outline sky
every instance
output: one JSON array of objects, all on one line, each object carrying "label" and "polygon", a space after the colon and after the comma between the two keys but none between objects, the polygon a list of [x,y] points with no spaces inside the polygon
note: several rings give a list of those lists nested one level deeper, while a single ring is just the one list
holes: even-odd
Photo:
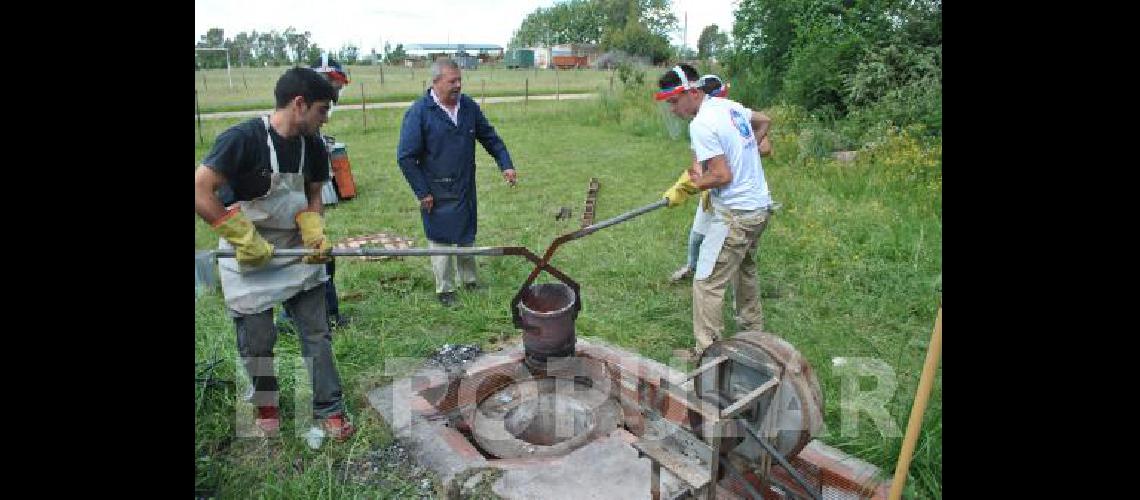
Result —
[{"label": "sky", "polygon": [[[323,48],[335,50],[350,43],[360,48],[363,55],[375,48],[380,54],[386,41],[393,47],[400,43],[472,43],[495,44],[505,47],[525,16],[540,7],[550,7],[555,0],[418,0],[411,2],[384,0],[195,0],[195,43],[211,28],[222,27],[226,37],[231,38],[241,32],[284,30],[291,25],[299,32],[311,32],[313,41]],[[734,10],[739,0],[672,0],[679,28],[671,43],[680,45],[686,12],[688,18],[687,45],[694,49],[701,30],[714,22],[723,31],[730,32]],[[327,13],[317,16],[311,14],[315,11]]]}]

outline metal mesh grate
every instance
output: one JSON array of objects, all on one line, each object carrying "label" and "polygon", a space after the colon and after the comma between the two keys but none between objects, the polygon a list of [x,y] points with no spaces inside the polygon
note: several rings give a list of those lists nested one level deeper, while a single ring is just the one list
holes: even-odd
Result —
[{"label": "metal mesh grate", "polygon": [[[868,484],[861,484],[849,477],[842,471],[828,469],[827,464],[819,465],[797,457],[791,460],[793,466],[810,487],[810,495],[778,464],[772,463],[770,488],[765,494],[765,499],[785,499],[790,500],[811,499],[813,494],[824,500],[845,500],[886,499],[886,485],[875,482]],[[720,481],[721,491],[733,493],[737,497],[744,499],[751,498],[746,488],[736,479],[727,476]],[[747,474],[754,487],[759,487],[759,479],[753,474]]]}]

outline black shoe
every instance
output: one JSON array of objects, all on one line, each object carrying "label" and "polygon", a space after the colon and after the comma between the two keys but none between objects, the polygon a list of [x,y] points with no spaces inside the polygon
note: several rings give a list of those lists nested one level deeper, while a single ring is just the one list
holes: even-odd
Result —
[{"label": "black shoe", "polygon": [[454,307],[459,303],[455,292],[444,292],[437,294],[439,302],[445,307],[450,308]]},{"label": "black shoe", "polygon": [[466,283],[463,286],[464,289],[468,291],[476,291],[483,290],[487,287],[481,284],[476,282]]}]

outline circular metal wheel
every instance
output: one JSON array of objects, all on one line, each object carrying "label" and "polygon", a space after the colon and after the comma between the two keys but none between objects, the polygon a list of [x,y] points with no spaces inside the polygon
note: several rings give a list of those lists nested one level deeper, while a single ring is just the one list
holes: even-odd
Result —
[{"label": "circular metal wheel", "polygon": [[[703,352],[698,365],[705,364],[722,355],[728,355],[729,359],[718,368],[711,369],[695,379],[693,388],[704,400],[717,402],[722,410],[775,377],[780,377],[780,381],[775,388],[768,390],[752,406],[736,416],[760,431],[770,427],[778,432],[771,443],[784,456],[790,458],[798,454],[823,427],[823,399],[818,380],[806,359],[790,344],[774,334],[748,330],[714,343]],[[721,444],[749,461],[759,461],[765,451],[745,429],[736,429],[735,438],[727,438]]]}]

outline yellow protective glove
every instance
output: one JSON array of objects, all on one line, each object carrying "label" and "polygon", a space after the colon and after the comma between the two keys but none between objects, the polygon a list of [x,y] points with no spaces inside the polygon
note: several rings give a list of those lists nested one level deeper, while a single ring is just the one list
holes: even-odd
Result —
[{"label": "yellow protective glove", "polygon": [[325,236],[323,219],[319,213],[307,210],[298,213],[295,219],[300,230],[304,247],[311,249],[320,249],[321,255],[303,257],[302,262],[309,264],[318,264],[328,262],[329,258],[328,252],[333,248]]},{"label": "yellow protective glove", "polygon": [[711,201],[711,190],[706,190],[701,193],[701,198],[702,208],[704,212],[710,213],[712,212]]},{"label": "yellow protective glove", "polygon": [[272,257],[274,247],[259,234],[253,224],[238,208],[234,209],[213,224],[213,229],[236,249],[236,258],[241,266],[258,267],[265,265]]},{"label": "yellow protective glove", "polygon": [[674,184],[662,194],[668,201],[667,207],[671,208],[681,205],[690,195],[697,194],[700,190],[692,183],[687,170],[682,172],[680,176]]}]

